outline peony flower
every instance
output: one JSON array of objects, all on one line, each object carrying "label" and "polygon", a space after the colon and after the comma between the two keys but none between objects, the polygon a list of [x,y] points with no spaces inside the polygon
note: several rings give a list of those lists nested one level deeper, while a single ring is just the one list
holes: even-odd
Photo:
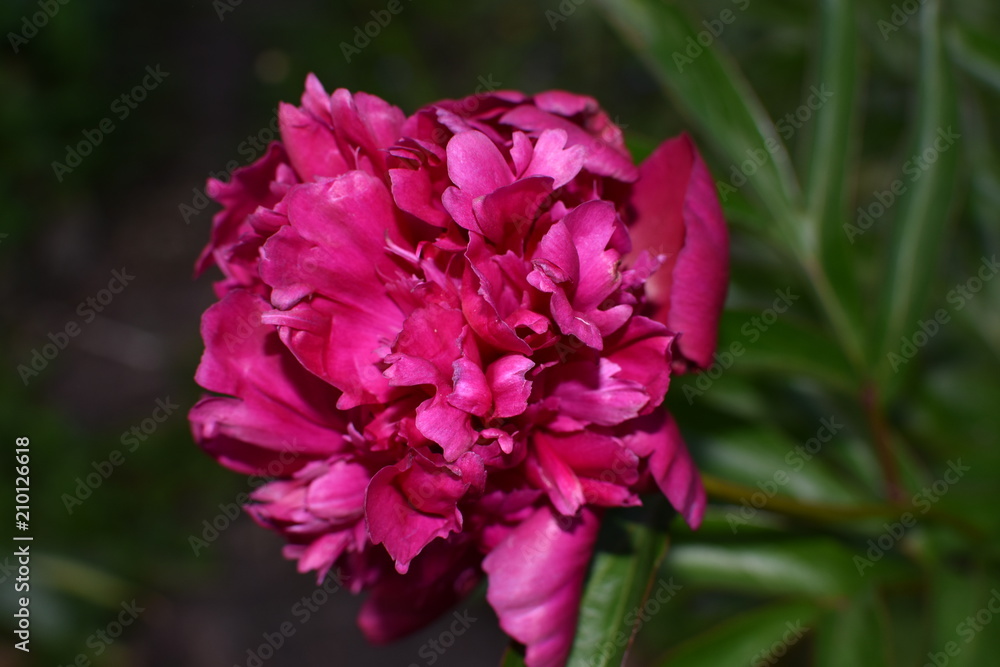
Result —
[{"label": "peony flower", "polygon": [[222,205],[197,270],[219,266],[218,300],[202,318],[205,352],[195,379],[211,393],[190,411],[194,435],[204,450],[240,473],[271,475],[246,508],[256,521],[286,537],[285,555],[321,578],[335,566],[352,591],[370,590],[358,622],[371,641],[389,641],[424,626],[487,578],[487,597],[508,634],[525,645],[531,667],[562,666],[572,644],[582,586],[604,508],[639,505],[642,493],[659,489],[693,528],[701,521],[706,497],[675,423],[661,406],[672,374],[709,366],[727,282],[727,234],[709,173],[686,135],[665,142],[639,168],[634,165],[617,128],[591,98],[555,91],[532,96],[506,91],[429,105],[410,116],[374,96],[339,89],[331,95],[310,75],[300,107],[283,104],[279,111],[281,137],[258,162],[234,172],[230,182],[210,181],[208,193]]}]

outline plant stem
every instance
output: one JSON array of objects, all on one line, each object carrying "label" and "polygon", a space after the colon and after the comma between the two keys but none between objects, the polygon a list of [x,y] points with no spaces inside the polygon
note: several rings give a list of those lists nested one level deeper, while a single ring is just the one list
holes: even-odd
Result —
[{"label": "plant stem", "polygon": [[[901,503],[845,505],[804,501],[781,495],[775,495],[770,498],[762,508],[774,513],[820,523],[837,523],[876,518],[897,517],[910,511],[914,508]],[[740,503],[761,490],[702,473],[701,478],[707,493],[712,499],[735,503]],[[957,516],[932,508],[923,513],[929,520],[951,527],[977,541],[985,540],[985,535],[974,525]]]}]

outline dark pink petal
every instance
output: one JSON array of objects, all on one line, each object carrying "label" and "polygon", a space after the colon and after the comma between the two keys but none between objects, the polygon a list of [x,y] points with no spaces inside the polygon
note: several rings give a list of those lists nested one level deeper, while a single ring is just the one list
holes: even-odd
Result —
[{"label": "dark pink petal", "polygon": [[454,543],[441,541],[433,542],[414,560],[405,576],[390,570],[381,575],[363,605],[357,623],[370,642],[386,643],[425,627],[470,593],[481,579],[480,557],[471,540]]},{"label": "dark pink petal", "polygon": [[636,417],[649,400],[645,388],[638,383],[618,377],[621,368],[607,358],[601,358],[598,367],[589,362],[570,362],[556,367],[547,374],[546,381],[555,385],[550,394],[558,401],[560,416],[574,421],[578,424],[594,424],[604,426],[612,426]]},{"label": "dark pink petal", "polygon": [[471,424],[469,413],[450,405],[446,394],[439,392],[434,397],[421,404],[416,410],[416,427],[425,437],[441,446],[447,461],[455,461],[475,444],[478,434]]},{"label": "dark pink petal", "polygon": [[488,575],[487,599],[498,615],[502,629],[527,647],[526,664],[530,667],[563,667],[572,645],[576,627],[583,582],[599,529],[599,520],[591,510],[583,508],[578,518],[557,517],[549,507],[542,507],[518,525],[483,561],[483,569]]},{"label": "dark pink petal", "polygon": [[728,285],[728,234],[710,173],[687,134],[663,143],[641,166],[639,179],[634,186],[632,201],[637,217],[630,229],[633,242],[633,257],[645,250],[661,257],[663,264],[647,283],[647,295],[656,307],[653,317],[680,335],[677,344],[683,358],[699,368],[708,368],[717,343],[717,327]]},{"label": "dark pink petal", "polygon": [[367,491],[365,504],[368,529],[373,544],[383,544],[396,564],[396,570],[401,574],[406,574],[411,561],[434,539],[447,537],[450,533],[461,529],[462,517],[456,507],[449,516],[424,513],[416,510],[399,487],[396,478],[412,466],[412,459],[408,458],[392,466],[388,466],[377,472],[373,477]]},{"label": "dark pink petal", "polygon": [[500,121],[537,137],[545,130],[560,129],[567,132],[569,146],[581,145],[587,150],[583,166],[592,173],[628,182],[634,181],[638,171],[623,146],[617,144],[610,133],[608,137],[595,136],[568,119],[545,111],[532,105],[521,105],[507,112]]},{"label": "dark pink petal", "polygon": [[279,105],[279,125],[283,141],[289,153],[289,160],[301,180],[305,182],[313,181],[321,177],[333,177],[344,173],[350,169],[340,153],[332,128],[307,112],[294,106],[283,103]]},{"label": "dark pink petal", "polygon": [[391,387],[377,364],[381,361],[380,347],[386,345],[401,325],[401,316],[389,299],[372,299],[369,308],[362,310],[319,297],[315,297],[308,302],[303,302],[286,311],[271,311],[262,315],[262,321],[278,327],[281,340],[293,353],[302,366],[343,392],[336,404],[337,409],[346,410],[364,403],[384,403],[389,399]]},{"label": "dark pink petal", "polygon": [[542,176],[550,176],[553,180],[553,189],[558,189],[575,178],[583,166],[587,150],[582,145],[567,146],[567,133],[563,130],[544,130],[540,135],[535,145],[532,160],[523,173],[523,177]]},{"label": "dark pink petal", "polygon": [[538,217],[546,200],[552,193],[553,188],[551,176],[538,176],[520,180],[473,201],[472,206],[479,229],[489,239],[495,243],[499,243],[508,235],[518,238],[522,237]]},{"label": "dark pink petal", "polygon": [[600,108],[594,98],[588,96],[580,95],[560,90],[543,91],[534,95],[533,99],[538,108],[566,117],[570,117],[585,112],[594,113]]},{"label": "dark pink petal", "polygon": [[268,309],[266,301],[246,290],[234,290],[203,315],[202,333],[206,348],[194,379],[206,389],[236,397],[205,399],[192,410],[191,419],[196,426],[199,439],[236,438],[273,450],[287,449],[292,452],[333,454],[343,447],[344,416],[329,409],[338,399],[338,392],[300,367],[281,344],[274,329],[262,320]]},{"label": "dark pink petal", "polygon": [[495,361],[487,368],[486,379],[492,393],[494,404],[493,418],[509,418],[522,414],[526,408],[532,385],[531,381],[526,379],[525,374],[535,366],[534,362],[521,355],[507,355]]},{"label": "dark pink petal", "polygon": [[509,166],[495,144],[481,132],[471,131],[456,135],[448,142],[447,155],[448,174],[452,182],[470,197],[479,197],[490,193],[497,189],[512,183],[514,179]]},{"label": "dark pink petal", "polygon": [[[236,280],[241,284],[248,284],[254,276],[254,262],[237,262],[231,265],[228,260],[232,248],[249,235],[259,236],[248,223],[248,218],[261,206],[271,208],[281,199],[271,191],[271,183],[276,180],[278,169],[288,158],[284,148],[279,143],[271,143],[262,158],[252,164],[235,170],[228,183],[215,179],[209,179],[206,190],[208,196],[223,205],[224,209],[214,215],[210,240],[196,262],[195,276],[199,275],[210,266],[217,263],[227,278]],[[257,242],[263,242],[263,236]]]},{"label": "dark pink petal", "polygon": [[297,571],[301,573],[305,573],[313,570],[317,570],[317,581],[323,581],[332,566],[352,542],[353,530],[343,530],[323,534],[304,549],[298,557]]},{"label": "dark pink petal", "polygon": [[607,357],[621,368],[616,377],[635,382],[643,386],[650,398],[643,412],[651,411],[662,403],[670,381],[671,358],[670,349],[676,337],[662,324],[644,317],[633,317],[627,324],[609,338],[607,342]]},{"label": "dark pink petal", "polygon": [[342,521],[353,518],[360,518],[364,512],[364,497],[371,476],[364,466],[344,460],[330,463],[325,472],[310,484],[307,491],[305,503],[306,509],[314,515],[331,520]]},{"label": "dark pink petal", "polygon": [[[340,88],[333,93],[330,104],[332,121],[342,146],[357,146],[362,154],[374,167],[377,172],[384,173],[386,168],[387,149],[399,138],[405,116],[398,108],[389,104],[377,97],[363,93],[352,94],[345,89]],[[353,167],[357,169],[365,169],[365,163],[358,158]]]},{"label": "dark pink petal", "polygon": [[439,201],[435,201],[434,193],[432,189],[433,185],[426,170],[400,168],[389,170],[393,197],[400,209],[430,224],[441,227],[447,226],[448,215]]},{"label": "dark pink petal", "polygon": [[453,379],[454,389],[447,399],[449,404],[466,412],[481,417],[486,416],[492,404],[492,394],[486,377],[480,365],[464,357],[455,361],[453,365],[454,370]]},{"label": "dark pink petal", "polygon": [[693,530],[700,525],[706,507],[706,496],[700,477],[673,418],[664,410],[659,410],[626,425],[628,431],[623,437],[623,442],[640,457],[649,457],[649,469],[660,489]]}]

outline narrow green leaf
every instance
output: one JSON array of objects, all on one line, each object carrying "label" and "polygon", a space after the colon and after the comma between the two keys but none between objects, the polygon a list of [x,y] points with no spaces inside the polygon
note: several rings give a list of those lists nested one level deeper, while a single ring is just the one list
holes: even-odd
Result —
[{"label": "narrow green leaf", "polygon": [[758,609],[730,620],[678,645],[659,663],[664,667],[716,667],[734,665],[753,665],[765,662],[775,653],[784,653],[803,638],[820,612],[820,608],[815,602],[802,602],[782,603]]},{"label": "narrow green leaf", "polygon": [[952,60],[969,73],[995,90],[1000,92],[1000,43],[997,42],[995,34],[977,31],[966,26],[956,24],[950,27],[947,34],[947,44]]},{"label": "narrow green leaf", "polygon": [[882,387],[886,386],[893,371],[889,354],[899,355],[902,339],[918,329],[918,320],[928,314],[923,311],[942,248],[943,234],[950,210],[959,152],[956,123],[956,101],[950,66],[945,57],[939,21],[939,0],[929,0],[920,13],[922,37],[915,139],[908,160],[902,167],[906,190],[899,198],[892,233],[887,274],[883,282],[877,363]]},{"label": "narrow green leaf", "polygon": [[832,611],[824,616],[817,628],[817,667],[840,667],[845,664],[854,667],[891,667],[896,664],[892,657],[891,637],[888,631],[888,620],[884,611],[881,607],[874,588],[869,588],[848,601],[846,606]]},{"label": "narrow green leaf", "polygon": [[678,581],[697,587],[772,595],[792,595],[810,597],[830,597],[854,595],[865,582],[858,574],[852,560],[854,553],[836,541],[824,538],[810,538],[776,542],[679,543],[674,545],[666,560],[668,571],[676,573]]},{"label": "narrow green leaf", "polygon": [[820,296],[831,301],[826,307],[839,337],[857,363],[863,359],[863,333],[860,294],[857,283],[855,250],[852,246],[848,227],[854,220],[846,213],[851,177],[857,170],[853,163],[857,142],[856,112],[859,71],[855,3],[851,0],[822,0],[820,15],[820,47],[813,88],[822,91],[828,98],[819,96],[814,118],[807,128],[809,138],[806,182],[806,242],[807,261],[818,262],[827,285],[817,286]]},{"label": "narrow green leaf", "polygon": [[[803,442],[795,442],[780,432],[763,426],[751,428],[726,430],[698,443],[700,468],[706,473],[759,490],[766,498],[782,495],[809,501],[845,505],[852,505],[867,497],[864,491],[846,483],[829,466],[823,454],[823,448],[836,446],[837,435],[829,436],[831,431],[839,432],[842,425],[834,414],[823,420],[833,428],[825,427],[823,423],[817,422],[817,435]],[[825,444],[820,436],[828,440]]]},{"label": "narrow green leaf", "polygon": [[599,0],[600,6],[674,99],[728,164],[719,176],[724,187],[720,187],[720,197],[725,205],[730,193],[744,185],[740,179],[729,179],[733,170],[740,173],[740,164],[757,156],[762,162],[747,179],[778,224],[784,225],[790,241],[798,242],[792,213],[801,195],[787,152],[769,116],[734,63],[723,51],[718,40],[707,49],[698,43],[697,36],[702,26],[696,27],[675,5],[657,0]]},{"label": "narrow green leaf", "polygon": [[737,342],[743,351],[733,366],[735,372],[757,371],[772,372],[784,375],[805,375],[846,393],[857,392],[857,383],[853,377],[850,365],[840,348],[822,331],[787,316],[781,316],[775,321],[765,322],[760,311],[731,311],[724,312],[720,326],[720,350],[728,350]]},{"label": "narrow green leaf", "polygon": [[982,572],[954,572],[945,565],[940,564],[933,570],[930,590],[931,602],[928,607],[932,622],[931,631],[925,654],[920,656],[932,664],[934,660],[943,665],[945,660],[950,667],[975,667],[992,662],[997,656],[990,651],[988,636],[997,634],[996,630],[982,622],[988,618],[992,619],[998,614],[988,608],[991,603],[995,610],[1000,602],[1000,590],[996,589],[997,577],[988,577]]},{"label": "narrow green leaf", "polygon": [[[667,546],[666,528],[672,511],[662,498],[646,498],[644,507],[611,510],[605,516],[581,601],[579,620],[572,650],[566,667],[620,667],[624,662],[638,629],[650,614],[658,613],[675,593],[673,582],[655,579]],[[646,600],[654,590],[657,596],[654,612],[652,599],[646,606]]]}]

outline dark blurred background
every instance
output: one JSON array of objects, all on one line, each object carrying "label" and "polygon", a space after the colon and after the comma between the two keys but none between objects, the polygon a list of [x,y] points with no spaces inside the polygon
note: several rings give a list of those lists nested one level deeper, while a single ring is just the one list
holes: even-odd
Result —
[{"label": "dark blurred background", "polygon": [[[297,630],[265,665],[496,665],[506,641],[481,596],[470,603],[475,624],[440,657],[425,644],[449,628],[451,617],[407,641],[384,649],[366,645],[353,623],[360,600],[339,591],[303,625],[291,610],[316,583],[280,556],[282,541],[241,515],[230,521],[224,510],[250,488],[245,478],[224,470],[194,447],[185,414],[201,394],[192,377],[200,355],[199,316],[213,300],[212,275],[192,280],[192,264],[206,241],[214,205],[200,200],[206,177],[261,155],[246,142],[271,124],[278,101],[298,102],[307,72],[315,72],[330,92],[339,86],[380,95],[408,113],[435,99],[468,95],[484,84],[534,92],[559,87],[595,96],[624,129],[637,158],[685,127],[645,68],[590,3],[559,2],[402,0],[403,11],[347,61],[342,49],[386,2],[230,1],[133,3],[117,0],[7,2],[0,8],[4,37],[0,50],[0,286],[4,305],[0,397],[5,449],[20,435],[31,438],[32,630],[31,655],[14,650],[8,633],[0,644],[0,665],[70,665],[82,655],[96,666],[248,666],[248,649],[256,649],[287,620]],[[723,37],[774,116],[799,106],[815,27],[812,2],[755,2]],[[862,194],[881,184],[880,158],[895,160],[904,138],[898,130],[910,99],[916,44],[905,35],[884,44],[874,25],[883,4],[872,12],[868,39],[875,78],[865,93],[867,171],[858,175]],[[133,599],[144,610],[112,645],[96,639]],[[0,550],[4,628],[14,605],[8,548]],[[76,167],[67,149],[99,136],[100,140]],[[729,2],[688,3],[699,15],[716,16]],[[117,271],[134,276],[119,294],[104,292]],[[207,538],[205,521],[224,526],[206,547],[192,546],[192,537]],[[6,454],[0,464],[4,490],[12,487],[13,467]],[[152,421],[159,402],[179,406],[161,422]],[[95,488],[81,488],[89,475],[112,470]],[[146,81],[132,108],[121,98]],[[45,360],[45,345],[66,345]],[[123,454],[117,465],[107,461],[115,449]],[[123,437],[135,426],[144,439]],[[972,14],[986,4],[969,2]],[[114,130],[100,130],[106,117]]]}]

